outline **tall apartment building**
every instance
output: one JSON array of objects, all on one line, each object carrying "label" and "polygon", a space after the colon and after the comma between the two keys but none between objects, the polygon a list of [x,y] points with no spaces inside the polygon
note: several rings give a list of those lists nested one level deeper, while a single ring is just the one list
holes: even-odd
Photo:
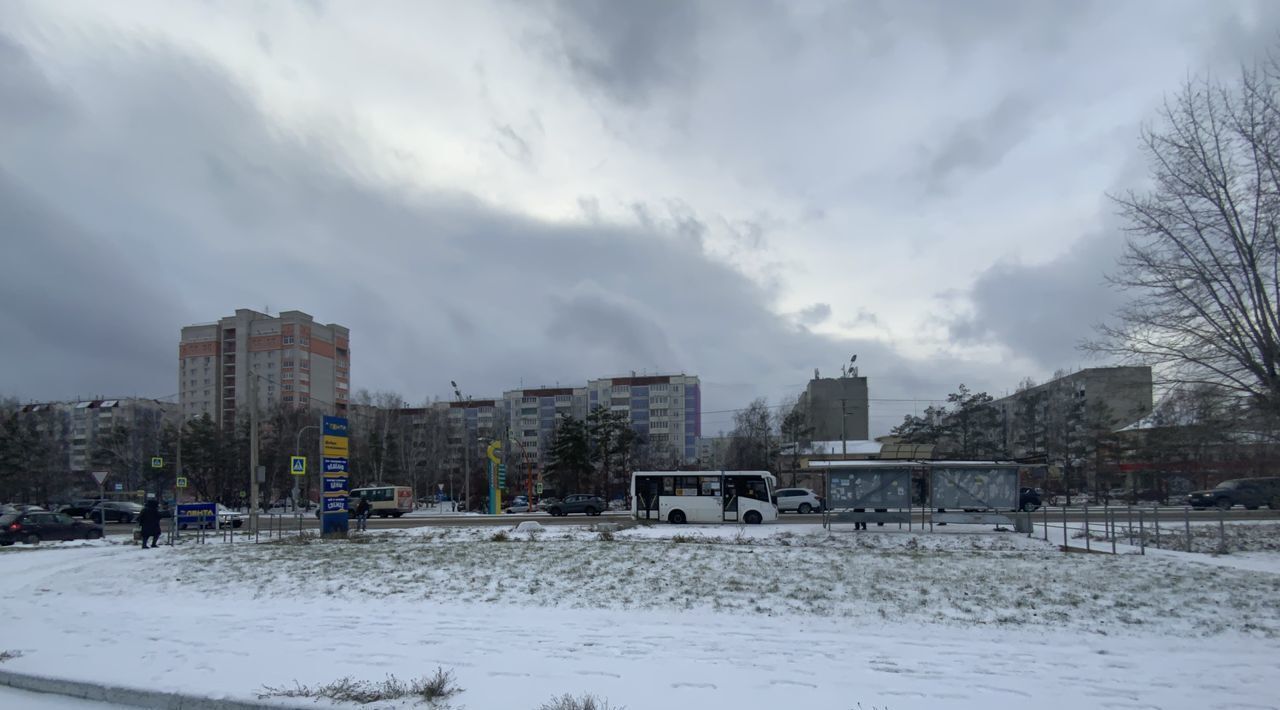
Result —
[{"label": "tall apartment building", "polygon": [[558,421],[566,415],[581,420],[586,418],[588,397],[586,388],[561,387],[542,387],[504,391],[503,398],[508,419],[507,426],[512,438],[517,442],[512,453],[516,455],[527,455],[530,462],[540,469],[548,463],[549,449]]},{"label": "tall apartment building", "polygon": [[135,433],[124,445],[140,448],[134,454],[140,458],[144,450],[154,454],[154,446],[150,446],[150,439],[158,440],[165,421],[176,417],[179,410],[178,405],[153,399],[137,398],[123,398],[28,404],[18,410],[20,416],[29,417],[36,421],[36,430],[49,432],[58,439],[67,457],[67,471],[86,474],[94,469],[92,456],[116,427],[125,427]]},{"label": "tall apartment building", "polygon": [[701,398],[699,377],[686,375],[656,375],[593,379],[587,385],[587,412],[599,406],[615,411],[627,412],[632,427],[648,441],[651,447],[668,449],[683,461],[690,462],[697,458],[697,440],[701,435]]},{"label": "tall apartment building", "polygon": [[280,404],[320,409],[346,415],[350,394],[350,357],[349,330],[341,325],[316,323],[310,315],[300,311],[285,311],[274,317],[248,309],[237,309],[236,314],[212,323],[182,327],[179,349],[179,393],[182,417],[191,418],[206,414],[224,426],[234,425],[238,413],[246,413],[255,387],[261,410]]},{"label": "tall apartment building", "polygon": [[810,381],[798,399],[796,409],[803,413],[807,426],[811,428],[808,439],[816,441],[865,440],[869,439],[869,403],[867,378],[858,376],[843,376],[836,378],[824,378],[816,377]]}]

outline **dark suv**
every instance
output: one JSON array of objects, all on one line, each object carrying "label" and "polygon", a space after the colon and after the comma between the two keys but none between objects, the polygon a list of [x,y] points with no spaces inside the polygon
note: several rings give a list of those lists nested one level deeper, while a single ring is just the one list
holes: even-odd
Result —
[{"label": "dark suv", "polygon": [[1019,491],[1019,510],[1029,512],[1035,511],[1041,507],[1042,503],[1041,497],[1035,488],[1023,487]]},{"label": "dark suv", "polygon": [[554,516],[563,516],[572,513],[582,513],[589,516],[596,516],[606,509],[606,504],[603,498],[594,495],[582,494],[568,495],[561,501],[548,507],[547,512]]},{"label": "dark suv", "polygon": [[1242,505],[1249,509],[1256,509],[1263,505],[1268,505],[1273,508],[1280,507],[1280,478],[1249,478],[1224,481],[1212,489],[1193,492],[1187,496],[1190,507],[1200,510],[1210,507],[1228,509],[1236,505]]}]

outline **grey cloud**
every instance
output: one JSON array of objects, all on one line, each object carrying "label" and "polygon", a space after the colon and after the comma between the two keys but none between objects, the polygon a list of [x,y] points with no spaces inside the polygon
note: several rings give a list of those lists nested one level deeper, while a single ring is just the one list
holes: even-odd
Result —
[{"label": "grey cloud", "polygon": [[495,126],[497,137],[496,141],[500,150],[511,159],[526,165],[532,161],[532,150],[528,142],[508,124]]},{"label": "grey cloud", "polygon": [[686,82],[689,74],[696,70],[695,40],[703,19],[698,4],[673,0],[616,3],[593,0],[561,0],[551,4],[551,17],[557,35],[555,41],[565,62],[575,77],[585,85],[626,104],[645,104],[657,88]]},{"label": "grey cloud", "polygon": [[[385,189],[356,168],[358,147],[319,134],[280,130],[224,71],[166,45],[124,47],[113,62],[89,62],[80,83],[62,88],[41,117],[21,124],[26,141],[0,154],[0,208],[10,252],[2,268],[6,331],[21,334],[3,341],[3,361],[0,392],[41,399],[105,390],[165,396],[173,391],[175,347],[181,325],[213,319],[241,307],[299,308],[352,329],[354,386],[397,390],[411,400],[449,395],[448,380],[457,380],[473,395],[495,394],[520,382],[565,382],[640,369],[700,373],[708,382],[703,406],[709,411],[742,405],[742,387],[720,388],[715,382],[750,383],[748,394],[782,398],[817,364],[842,362],[853,350],[883,377],[915,382],[911,367],[884,345],[819,337],[770,312],[770,293],[732,269],[705,256],[697,237],[707,228],[688,207],[674,202],[636,228],[545,223],[494,210],[466,194]],[[4,87],[38,85],[38,68],[29,64]]]},{"label": "grey cloud", "polygon": [[973,306],[972,314],[951,321],[950,336],[957,341],[975,343],[996,342],[1039,363],[1045,372],[1080,362],[1084,358],[1077,348],[1082,341],[1091,336],[1093,326],[1104,321],[1121,302],[1121,295],[1106,287],[1105,275],[1114,268],[1124,242],[1118,233],[1094,234],[1080,241],[1070,251],[1047,263],[1035,265],[1004,263],[994,265],[979,277],[968,294]]},{"label": "grey cloud", "polygon": [[810,326],[819,324],[830,318],[832,311],[831,306],[826,303],[815,303],[799,311],[796,315],[797,321],[804,325]]},{"label": "grey cloud", "polygon": [[957,173],[971,171],[981,171],[995,165],[1021,141],[1028,136],[1036,116],[1036,103],[1023,93],[1013,93],[1006,96],[990,109],[979,116],[957,124],[923,168],[925,180],[936,189],[942,188],[947,180]]}]

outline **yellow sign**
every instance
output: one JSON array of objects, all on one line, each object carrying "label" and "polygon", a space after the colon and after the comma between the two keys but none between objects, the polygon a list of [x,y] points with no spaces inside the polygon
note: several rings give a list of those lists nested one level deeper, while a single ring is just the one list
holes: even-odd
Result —
[{"label": "yellow sign", "polygon": [[499,458],[496,451],[501,448],[502,444],[501,440],[493,440],[487,448],[487,456],[496,466],[499,462]]},{"label": "yellow sign", "polygon": [[331,457],[347,457],[349,453],[348,437],[323,436],[323,455]]},{"label": "yellow sign", "polygon": [[292,456],[290,468],[291,474],[296,475],[305,475],[306,471],[306,457],[302,456]]}]

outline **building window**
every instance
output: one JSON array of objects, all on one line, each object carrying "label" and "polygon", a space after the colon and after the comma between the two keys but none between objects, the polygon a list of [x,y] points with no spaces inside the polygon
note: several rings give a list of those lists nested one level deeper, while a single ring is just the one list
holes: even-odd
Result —
[{"label": "building window", "polygon": [[524,404],[537,404],[537,397],[523,397],[521,403]]},{"label": "building window", "polygon": [[302,370],[309,370],[309,360],[307,359],[300,360],[299,368]]},{"label": "building window", "polygon": [[524,429],[523,432],[523,436],[528,437],[533,437],[537,436],[537,430],[531,429]]},{"label": "building window", "polygon": [[294,387],[292,383],[287,383],[282,385],[284,391],[293,391]]},{"label": "building window", "polygon": [[290,345],[294,344],[294,336],[291,335],[287,336],[283,336],[283,344]]}]

